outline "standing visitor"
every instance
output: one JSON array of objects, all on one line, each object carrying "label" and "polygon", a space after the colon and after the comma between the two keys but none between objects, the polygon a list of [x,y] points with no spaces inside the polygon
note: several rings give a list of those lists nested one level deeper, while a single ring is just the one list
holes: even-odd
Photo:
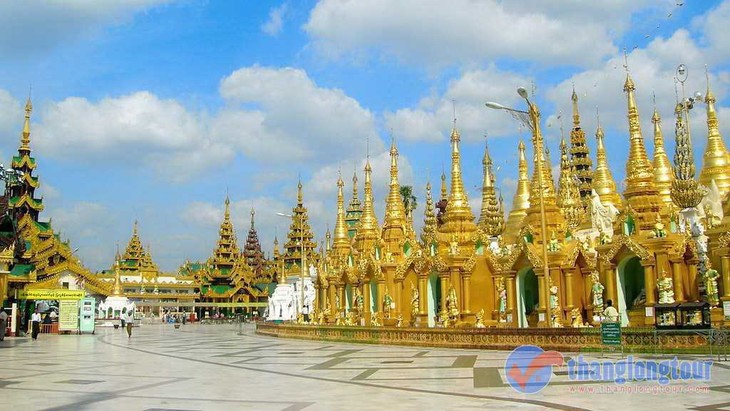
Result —
[{"label": "standing visitor", "polygon": [[31,317],[32,334],[32,338],[33,340],[37,340],[38,335],[40,331],[41,315],[37,309],[37,307]]},{"label": "standing visitor", "polygon": [[7,320],[8,316],[4,309],[0,309],[0,341],[3,341],[5,336],[7,324]]},{"label": "standing visitor", "polygon": [[128,336],[128,338],[131,338],[134,319],[132,310],[128,310],[126,314],[125,322],[126,324],[126,328]]}]

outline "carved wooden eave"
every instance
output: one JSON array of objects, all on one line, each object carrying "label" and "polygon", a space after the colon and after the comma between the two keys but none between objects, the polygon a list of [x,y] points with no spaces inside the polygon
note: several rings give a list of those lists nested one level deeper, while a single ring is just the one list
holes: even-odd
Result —
[{"label": "carved wooden eave", "polygon": [[14,262],[15,245],[15,241],[6,248],[1,252],[0,253],[0,263],[11,264]]},{"label": "carved wooden eave", "polygon": [[609,263],[617,257],[624,248],[638,257],[643,262],[649,262],[653,257],[650,252],[631,237],[622,234],[614,238],[610,246],[605,253],[599,256],[604,263]]},{"label": "carved wooden eave", "polygon": [[720,236],[718,240],[718,246],[719,248],[723,248],[730,247],[730,231],[726,231],[721,235]]}]

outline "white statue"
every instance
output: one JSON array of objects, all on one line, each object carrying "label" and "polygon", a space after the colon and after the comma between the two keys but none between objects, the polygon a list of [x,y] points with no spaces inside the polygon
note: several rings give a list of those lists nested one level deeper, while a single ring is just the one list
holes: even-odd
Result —
[{"label": "white statue", "polygon": [[[722,198],[716,183],[713,179],[707,188],[707,192],[701,201],[698,210],[702,218],[705,218],[708,223],[708,228],[712,228],[721,222],[724,216],[724,213],[722,207]],[[710,215],[706,215],[708,210]]]},{"label": "white statue", "polygon": [[665,271],[662,271],[662,275],[660,279],[657,283],[657,285],[659,296],[659,304],[670,304],[675,302],[674,295],[673,286],[673,282],[672,278],[667,276]]},{"label": "white statue", "polygon": [[603,296],[604,286],[600,282],[599,272],[595,271],[591,274],[592,280],[592,291],[594,311],[599,311],[603,309]]},{"label": "white statue", "polygon": [[602,232],[609,238],[613,236],[614,232],[613,227],[613,223],[616,217],[619,213],[618,209],[614,206],[610,204],[608,206],[604,206],[601,202],[599,197],[595,190],[592,190],[591,195],[591,219],[593,228]]}]

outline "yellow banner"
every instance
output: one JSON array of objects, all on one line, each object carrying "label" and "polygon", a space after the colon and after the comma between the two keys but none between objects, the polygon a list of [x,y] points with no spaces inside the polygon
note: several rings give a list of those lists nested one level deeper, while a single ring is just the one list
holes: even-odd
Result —
[{"label": "yellow banner", "polygon": [[19,292],[18,296],[20,299],[39,300],[79,300],[85,297],[85,291],[81,290],[53,289],[31,289],[29,290],[23,290]]}]

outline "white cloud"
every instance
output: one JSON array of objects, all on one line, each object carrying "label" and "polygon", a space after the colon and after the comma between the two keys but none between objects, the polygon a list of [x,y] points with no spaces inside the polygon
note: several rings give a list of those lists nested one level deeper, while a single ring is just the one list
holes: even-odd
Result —
[{"label": "white cloud", "polygon": [[13,146],[16,148],[19,143],[23,116],[23,110],[20,101],[16,99],[6,90],[0,89],[0,120],[0,135],[4,145]]},{"label": "white cloud", "polygon": [[279,34],[283,27],[283,18],[287,10],[287,4],[285,3],[278,7],[272,8],[269,14],[269,18],[261,27],[262,32],[271,36],[275,36]]},{"label": "white cloud", "polygon": [[590,65],[615,52],[613,37],[622,32],[630,22],[633,13],[646,7],[648,1],[623,1],[561,2],[541,0],[518,2],[452,0],[447,7],[438,0],[415,0],[394,2],[385,0],[322,0],[313,9],[304,28],[311,38],[315,47],[327,56],[335,58],[342,55],[386,55],[411,63],[441,66],[453,64],[478,63],[504,57],[553,65]]},{"label": "white cloud", "polygon": [[221,82],[220,93],[233,106],[249,107],[254,106],[257,110],[245,112],[252,117],[244,121],[251,126],[246,130],[234,122],[228,122],[227,113],[238,116],[243,108],[232,108],[219,119],[220,123],[215,128],[215,134],[223,136],[245,154],[253,158],[260,159],[268,157],[312,161],[322,164],[336,154],[340,158],[363,153],[365,146],[365,141],[369,139],[374,150],[382,149],[382,142],[377,138],[373,114],[341,90],[318,87],[304,70],[289,68],[271,68],[255,66],[237,70]]},{"label": "white cloud", "polygon": [[108,210],[104,205],[94,202],[81,201],[65,206],[45,211],[47,216],[52,216],[52,222],[55,232],[61,235],[62,240],[71,240],[71,247],[79,250],[74,252],[86,265],[95,269],[109,266],[114,252],[110,233],[114,232],[115,223]]},{"label": "white cloud", "polygon": [[121,0],[109,1],[87,0],[50,1],[40,0],[27,0],[20,2],[7,1],[0,3],[0,54],[7,56],[23,56],[46,52],[58,46],[81,38],[105,25],[122,23],[136,13],[167,2],[170,0]]},{"label": "white cloud", "polygon": [[494,137],[514,134],[518,127],[517,123],[505,112],[488,109],[483,104],[487,101],[492,101],[523,110],[524,103],[516,92],[516,86],[529,85],[529,78],[520,74],[502,71],[491,65],[487,69],[467,71],[458,78],[450,81],[443,95],[424,97],[416,108],[405,108],[384,114],[387,126],[393,129],[396,134],[407,140],[422,141],[437,141],[449,138],[452,126],[453,110],[452,101],[456,107],[457,125],[463,140],[472,142],[482,140],[484,134]]}]

